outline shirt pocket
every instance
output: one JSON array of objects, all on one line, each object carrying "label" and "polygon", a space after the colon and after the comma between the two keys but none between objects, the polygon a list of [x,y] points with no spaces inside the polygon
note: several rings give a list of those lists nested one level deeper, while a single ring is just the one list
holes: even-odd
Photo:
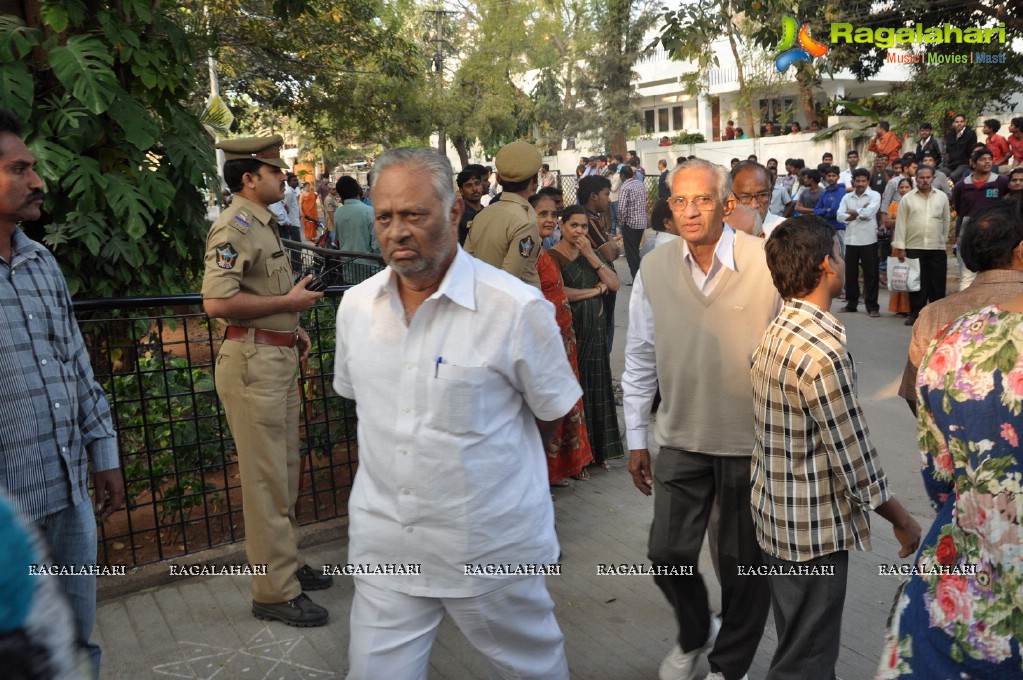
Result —
[{"label": "shirt pocket", "polygon": [[437,362],[434,366],[434,376],[429,382],[428,398],[431,426],[441,431],[453,434],[482,434],[484,423],[484,401],[486,393],[486,387],[491,371],[485,367],[465,367]]},{"label": "shirt pocket", "polygon": [[288,258],[283,256],[269,258],[265,260],[267,275],[267,289],[270,294],[277,295],[285,294],[292,288],[291,273]]}]

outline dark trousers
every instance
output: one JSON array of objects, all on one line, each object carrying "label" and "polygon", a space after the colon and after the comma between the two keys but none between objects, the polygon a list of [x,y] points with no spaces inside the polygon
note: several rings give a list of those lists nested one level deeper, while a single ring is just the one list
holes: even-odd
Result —
[{"label": "dark trousers", "polygon": [[945,165],[939,169],[954,183],[971,172],[970,164],[960,164],[962,165],[950,166]]},{"label": "dark trousers", "polygon": [[923,307],[927,304],[943,298],[946,294],[947,262],[947,251],[943,248],[930,250],[918,249],[908,249],[905,257],[918,259],[920,264],[921,284],[919,292],[909,292],[910,306],[910,317],[915,319]]},{"label": "dark trousers", "polygon": [[878,238],[877,246],[879,259],[878,266],[879,271],[883,272],[887,272],[887,258],[892,255],[892,250],[891,239],[888,237]]},{"label": "dark trousers", "polygon": [[655,576],[655,581],[674,609],[679,629],[678,643],[683,651],[692,651],[703,646],[708,638],[711,613],[703,577],[696,570],[712,506],[717,499],[720,515],[716,545],[711,545],[720,566],[722,626],[715,645],[708,656],[712,671],[724,673],[728,677],[741,677],[749,668],[763,633],[769,606],[770,594],[766,576],[739,575],[739,566],[761,565],[762,553],[756,540],[750,505],[750,458],[716,456],[662,447],[654,469],[654,518],[649,539],[648,556],[653,565],[684,565],[693,567],[693,576]]},{"label": "dark trousers", "polygon": [[632,278],[634,281],[640,264],[640,247],[645,229],[634,228],[626,225],[622,225],[623,244],[628,265]]},{"label": "dark trousers", "polygon": [[858,270],[862,265],[864,285],[863,296],[865,306],[868,312],[879,311],[878,298],[879,273],[878,247],[876,243],[866,245],[845,245],[845,260],[846,268],[845,277],[846,308],[855,310],[859,301],[860,293]]},{"label": "dark trousers", "polygon": [[792,562],[764,554],[763,563],[787,569],[791,567],[833,567],[834,576],[796,575],[773,575],[769,577],[772,603],[778,640],[777,647],[765,680],[835,680],[835,667],[839,654],[842,615],[846,593],[848,566],[848,551],[841,551],[803,562]]}]

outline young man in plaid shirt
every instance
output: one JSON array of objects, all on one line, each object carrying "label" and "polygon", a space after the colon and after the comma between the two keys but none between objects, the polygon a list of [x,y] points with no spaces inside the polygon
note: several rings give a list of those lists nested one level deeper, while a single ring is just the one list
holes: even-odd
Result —
[{"label": "young man in plaid shirt", "polygon": [[634,280],[639,267],[640,257],[640,247],[644,231],[647,227],[646,192],[643,182],[635,177],[635,173],[631,167],[625,166],[620,172],[622,183],[618,193],[618,220],[622,233],[625,252],[631,276]]},{"label": "young man in plaid shirt", "polygon": [[845,265],[834,229],[821,218],[812,216],[787,220],[775,228],[764,249],[774,283],[786,304],[765,332],[754,354],[751,372],[754,399],[755,445],[752,460],[751,505],[758,539],[767,569],[779,642],[766,680],[797,678],[833,678],[839,650],[842,612],[845,598],[849,549],[870,550],[869,510],[891,522],[904,559],[918,548],[921,527],[891,494],[856,397],[854,364],[846,346],[845,327],[829,312],[832,301],[843,289]]}]

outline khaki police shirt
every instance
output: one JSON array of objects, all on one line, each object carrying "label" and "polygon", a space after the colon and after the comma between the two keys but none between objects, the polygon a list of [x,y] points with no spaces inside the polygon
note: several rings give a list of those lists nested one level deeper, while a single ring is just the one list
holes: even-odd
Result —
[{"label": "khaki police shirt", "polygon": [[[202,295],[204,299],[227,299],[242,291],[261,296],[286,295],[294,285],[290,258],[284,249],[278,233],[276,218],[266,209],[242,196],[235,195],[232,203],[213,224],[207,237]],[[230,325],[288,332],[293,331],[298,325],[298,313],[282,312],[252,319],[224,319]]]},{"label": "khaki police shirt", "polygon": [[463,248],[470,254],[491,265],[519,278],[524,282],[539,288],[540,282],[536,267],[541,247],[541,242],[535,211],[526,200],[517,194],[505,192],[500,201],[491,204],[474,217]]}]

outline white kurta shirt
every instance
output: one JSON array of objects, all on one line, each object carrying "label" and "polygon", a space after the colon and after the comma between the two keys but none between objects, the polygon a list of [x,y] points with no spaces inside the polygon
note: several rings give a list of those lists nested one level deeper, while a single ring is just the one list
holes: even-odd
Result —
[{"label": "white kurta shirt", "polygon": [[437,291],[423,302],[407,325],[391,267],[346,292],[338,309],[334,388],[342,396],[355,399],[358,422],[359,466],[349,501],[349,564],[421,564],[421,575],[374,575],[373,583],[410,595],[436,597],[466,597],[489,592],[507,583],[509,576],[465,575],[465,564],[551,564],[559,555],[543,444],[534,419],[554,420],[566,414],[582,394],[569,364],[552,305],[533,287],[459,250]]},{"label": "white kurta shirt", "polygon": [[[836,212],[836,220],[846,223],[844,242],[846,246],[860,246],[873,244],[877,242],[877,226],[876,215],[881,202],[881,196],[875,191],[867,188],[862,195],[857,195],[855,191],[845,194]],[[854,210],[857,212],[857,217],[851,220],[847,220],[849,212]]]}]

